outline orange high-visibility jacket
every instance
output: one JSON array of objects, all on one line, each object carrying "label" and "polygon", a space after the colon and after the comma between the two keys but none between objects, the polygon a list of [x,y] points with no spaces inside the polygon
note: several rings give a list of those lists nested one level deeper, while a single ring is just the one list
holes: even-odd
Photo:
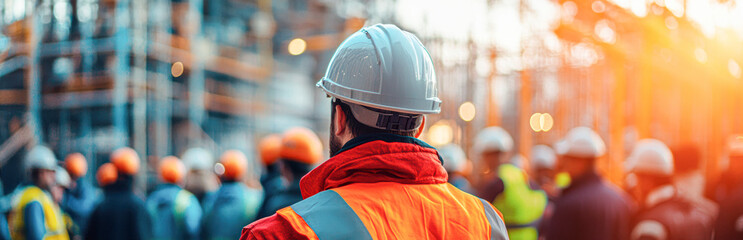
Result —
[{"label": "orange high-visibility jacket", "polygon": [[243,230],[241,239],[469,239],[508,239],[502,217],[488,202],[461,191],[447,183],[447,174],[435,149],[418,139],[386,134],[359,137],[348,142],[339,153],[305,176],[300,183],[304,200],[280,210],[275,214],[246,226]]}]

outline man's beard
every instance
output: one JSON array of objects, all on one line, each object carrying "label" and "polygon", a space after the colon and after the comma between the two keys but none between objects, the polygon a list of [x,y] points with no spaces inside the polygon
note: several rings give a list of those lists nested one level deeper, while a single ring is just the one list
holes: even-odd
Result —
[{"label": "man's beard", "polygon": [[334,119],[331,119],[330,133],[329,140],[329,149],[330,157],[334,156],[341,150],[342,146],[342,145],[339,138],[334,134],[335,130],[335,128]]}]

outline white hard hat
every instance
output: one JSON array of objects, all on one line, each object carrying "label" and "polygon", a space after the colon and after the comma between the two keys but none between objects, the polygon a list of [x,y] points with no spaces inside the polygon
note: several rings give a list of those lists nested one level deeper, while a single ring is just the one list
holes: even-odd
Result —
[{"label": "white hard hat", "polygon": [[423,114],[440,113],[441,100],[438,98],[436,77],[433,63],[429,54],[417,37],[390,24],[377,24],[360,30],[348,37],[338,48],[331,59],[324,77],[316,84],[330,96],[348,102],[365,106],[399,113],[416,114]]},{"label": "white hard hat", "polygon": [[672,175],[674,166],[672,153],[666,145],[660,141],[655,139],[645,139],[638,141],[632,152],[628,158],[626,164],[626,170],[629,172],[651,174],[664,176],[668,176]]},{"label": "white hard hat", "polygon": [[603,156],[606,152],[606,147],[603,141],[599,135],[591,129],[587,127],[576,127],[569,131],[563,140],[555,144],[555,151],[557,155],[561,155],[582,158],[595,158]]},{"label": "white hard hat", "polygon": [[550,147],[546,145],[537,145],[532,147],[531,152],[531,165],[533,169],[545,168],[546,169],[554,169],[556,161],[556,156],[554,150]]},{"label": "white hard hat", "polygon": [[211,152],[205,149],[201,148],[190,148],[183,154],[181,158],[185,166],[189,170],[204,170],[211,171],[214,164],[214,158],[211,153]]},{"label": "white hard hat", "polygon": [[57,167],[57,160],[53,152],[48,148],[44,146],[39,145],[33,147],[25,156],[25,170],[38,169],[55,170]]},{"label": "white hard hat", "polygon": [[70,176],[66,170],[63,167],[59,166],[56,169],[55,174],[55,178],[57,185],[67,188],[70,186],[71,180]]},{"label": "white hard hat", "polygon": [[467,162],[466,156],[464,152],[461,147],[455,144],[448,144],[440,148],[438,148],[438,152],[441,156],[443,160],[443,165],[447,172],[459,172],[463,171],[466,166],[466,160]]},{"label": "white hard hat", "polygon": [[519,168],[523,169],[523,166],[526,159],[523,155],[519,154],[514,154],[516,155],[512,156],[509,162],[511,164],[518,167]]},{"label": "white hard hat", "polygon": [[477,136],[473,147],[475,152],[479,153],[499,151],[500,152],[510,152],[513,147],[513,140],[509,133],[503,129],[499,127],[489,127],[482,130]]}]

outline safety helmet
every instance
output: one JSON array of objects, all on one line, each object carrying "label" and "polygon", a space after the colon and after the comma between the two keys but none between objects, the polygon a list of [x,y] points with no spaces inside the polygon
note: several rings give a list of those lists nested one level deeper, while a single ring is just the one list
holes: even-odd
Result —
[{"label": "safety helmet", "polygon": [[118,176],[118,172],[117,169],[113,163],[104,163],[99,167],[97,172],[96,175],[96,179],[100,187],[101,186],[106,186],[113,183],[117,180]]},{"label": "safety helmet", "polygon": [[443,160],[443,166],[447,172],[463,172],[466,167],[467,161],[466,156],[464,152],[461,147],[455,144],[448,144],[438,149],[438,153],[439,153]]},{"label": "safety helmet", "polygon": [[167,183],[179,183],[185,177],[186,169],[184,165],[177,157],[173,156],[167,156],[162,159],[158,165],[158,173],[162,180]]},{"label": "safety helmet", "polygon": [[526,159],[523,155],[519,154],[514,154],[509,161],[509,163],[519,168],[523,169],[524,161],[525,163]]},{"label": "safety helmet", "polygon": [[79,178],[83,176],[87,173],[88,167],[87,162],[84,156],[80,153],[70,153],[65,159],[65,167],[68,172],[71,176],[75,178]]},{"label": "safety helmet", "polygon": [[513,140],[509,133],[505,130],[500,127],[489,127],[484,129],[477,135],[473,148],[476,153],[493,152],[510,152],[513,147]]},{"label": "safety helmet", "polygon": [[69,188],[71,181],[70,175],[68,173],[63,167],[59,166],[57,166],[55,173],[55,180],[56,184],[65,188]]},{"label": "safety helmet", "polygon": [[672,153],[666,145],[660,141],[655,139],[644,139],[639,141],[638,141],[632,152],[626,162],[626,169],[628,172],[649,174],[664,176],[670,176],[673,174],[674,166]]},{"label": "safety helmet", "polygon": [[191,148],[184,152],[181,158],[185,166],[188,170],[207,170],[207,171],[211,170],[214,164],[214,159],[212,153],[208,150],[201,148]]},{"label": "safety helmet", "polygon": [[537,145],[532,147],[531,152],[531,165],[532,169],[555,169],[556,157],[554,150],[550,147],[546,145]]},{"label": "safety helmet", "polygon": [[599,135],[591,129],[587,127],[577,127],[570,130],[567,134],[564,139],[555,144],[555,151],[557,155],[581,158],[597,158],[603,156],[606,152],[606,147],[603,141]]},{"label": "safety helmet", "polygon": [[[436,76],[433,63],[428,52],[417,37],[390,24],[377,24],[372,26],[363,28],[350,36],[339,46],[331,59],[324,77],[316,85],[332,97],[359,106],[352,110],[355,117],[362,123],[372,127],[391,130],[416,130],[423,117],[414,115],[439,113],[441,101],[438,97]],[[387,113],[381,112],[373,109],[392,111]],[[364,120],[370,118],[370,123]],[[367,108],[373,108],[370,112]]]},{"label": "safety helmet", "polygon": [[261,160],[265,166],[271,165],[277,161],[280,157],[280,151],[282,143],[282,139],[281,135],[277,134],[271,134],[261,139],[258,146]]},{"label": "safety helmet", "polygon": [[223,177],[228,179],[237,180],[241,179],[243,175],[247,172],[247,159],[245,155],[241,151],[237,150],[228,150],[223,153],[220,158],[220,162],[224,168]]},{"label": "safety helmet", "polygon": [[314,164],[320,161],[322,157],[322,145],[317,135],[309,129],[301,127],[295,127],[286,131],[283,135],[279,156],[283,159],[308,164]]},{"label": "safety helmet", "polygon": [[38,145],[32,148],[25,156],[25,170],[37,169],[56,170],[57,166],[57,160],[53,152],[48,148],[44,146]]},{"label": "safety helmet", "polygon": [[120,172],[127,175],[134,175],[138,172],[140,163],[140,159],[136,151],[127,147],[123,147],[118,149],[111,154],[110,161],[117,169]]}]

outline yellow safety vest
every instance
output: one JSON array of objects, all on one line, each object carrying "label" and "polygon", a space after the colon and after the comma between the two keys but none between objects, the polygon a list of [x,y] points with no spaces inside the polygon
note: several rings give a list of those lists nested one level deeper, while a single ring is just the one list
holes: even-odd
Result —
[{"label": "yellow safety vest", "polygon": [[511,164],[502,164],[498,170],[499,176],[502,180],[504,185],[504,191],[495,198],[493,205],[502,213],[508,232],[509,238],[513,240],[536,240],[538,236],[536,225],[541,218],[547,205],[547,196],[542,190],[531,190],[525,175],[522,170]]},{"label": "yellow safety vest", "polygon": [[50,195],[39,188],[35,186],[28,186],[18,192],[13,198],[12,203],[14,207],[11,213],[9,223],[11,231],[11,239],[21,240],[26,239],[25,232],[24,209],[29,203],[38,202],[41,204],[44,216],[46,231],[44,238],[46,240],[69,240],[69,238],[62,213],[58,206],[54,203]]}]

